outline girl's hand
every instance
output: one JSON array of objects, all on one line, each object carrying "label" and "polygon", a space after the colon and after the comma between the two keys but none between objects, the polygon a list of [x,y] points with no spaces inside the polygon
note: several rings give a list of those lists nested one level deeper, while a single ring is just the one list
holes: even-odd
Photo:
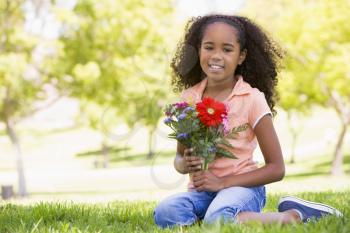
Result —
[{"label": "girl's hand", "polygon": [[197,191],[207,191],[216,192],[224,188],[223,179],[219,178],[209,171],[197,171],[199,172],[195,172],[192,177],[193,181],[193,183]]},{"label": "girl's hand", "polygon": [[200,157],[192,155],[193,150],[192,148],[188,148],[184,150],[184,154],[183,158],[184,158],[185,169],[190,173],[191,173],[202,170],[201,169],[202,164],[202,160]]}]

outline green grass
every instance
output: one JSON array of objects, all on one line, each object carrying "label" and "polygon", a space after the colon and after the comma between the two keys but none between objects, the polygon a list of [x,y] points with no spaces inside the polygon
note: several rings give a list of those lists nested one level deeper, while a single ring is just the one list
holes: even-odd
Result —
[{"label": "green grass", "polygon": [[[158,232],[246,232],[291,232],[295,233],[314,232],[330,232],[345,233],[350,231],[350,222],[348,221],[350,216],[350,190],[344,192],[300,193],[298,196],[309,200],[321,202],[334,206],[343,212],[345,217],[343,218],[330,217],[324,218],[317,222],[284,226],[278,224],[264,225],[256,223],[241,225],[236,225],[228,224],[224,225],[216,224],[210,226],[202,224],[183,228],[179,227],[163,230],[156,227],[153,221],[153,210],[157,203],[142,201],[132,202],[120,201],[107,204],[85,204],[63,203],[41,203],[29,206],[10,204],[4,204],[0,205],[0,232],[61,232]],[[269,195],[267,205],[263,211],[275,211],[278,200],[281,195]]]}]

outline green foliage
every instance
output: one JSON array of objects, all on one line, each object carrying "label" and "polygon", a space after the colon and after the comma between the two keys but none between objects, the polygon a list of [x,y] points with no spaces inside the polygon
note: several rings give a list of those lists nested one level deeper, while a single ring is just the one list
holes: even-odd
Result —
[{"label": "green foliage", "polygon": [[171,3],[167,1],[156,1],[130,0],[118,2],[109,0],[97,1],[79,0],[71,13],[58,9],[57,14],[65,24],[65,28],[62,38],[65,54],[60,67],[63,67],[61,75],[70,77],[61,85],[70,91],[71,95],[82,100],[87,104],[93,102],[104,107],[112,108],[131,126],[137,121],[141,121],[147,126],[155,127],[161,115],[158,104],[159,100],[167,97],[167,90],[161,81],[166,78],[168,71],[164,53],[169,46],[169,39],[168,35],[172,10]]},{"label": "green foliage", "polygon": [[[42,65],[56,59],[57,54],[54,52],[48,56],[43,55],[40,63],[34,56],[34,52],[39,46],[45,46],[45,40],[38,36],[30,33],[24,28],[25,21],[23,9],[23,1],[13,0],[15,1],[2,1],[0,4],[0,30],[2,39],[0,45],[0,120],[14,121],[21,118],[33,110],[33,103],[37,100],[44,99],[46,96],[45,85],[47,85],[52,77],[47,75],[50,71],[51,67]],[[55,48],[54,43],[49,47],[54,50]]]},{"label": "green foliage", "polygon": [[282,107],[295,106],[299,109],[302,109],[310,103],[320,104],[325,106],[330,103],[330,92],[336,92],[344,97],[350,95],[350,89],[348,84],[350,79],[348,66],[346,64],[349,58],[350,51],[349,42],[350,28],[347,22],[350,5],[349,1],[341,0],[335,1],[311,1],[307,2],[295,1],[288,9],[288,13],[278,20],[279,24],[276,34],[279,35],[285,46],[289,55],[286,61],[286,70],[282,75],[280,90]]},{"label": "green foliage", "polygon": [[160,89],[149,92],[129,93],[127,99],[130,99],[125,102],[125,106],[122,108],[124,112],[121,112],[129,126],[133,126],[136,122],[142,124],[149,128],[152,132],[157,127],[159,119],[163,116],[163,101],[168,98],[165,90],[161,90],[161,87],[158,88]]},{"label": "green foliage", "polygon": [[[317,222],[313,222],[306,224],[284,225],[276,224],[263,225],[258,223],[252,223],[240,225],[230,224],[223,225],[219,224],[208,225],[204,224],[199,224],[189,227],[176,227],[172,229],[161,229],[156,226],[153,219],[153,211],[157,203],[141,201],[133,202],[119,201],[106,204],[94,204],[50,203],[41,203],[30,206],[23,206],[11,204],[5,204],[0,207],[0,232],[59,232],[63,233],[68,232],[256,232],[301,233],[308,232],[312,233],[327,232],[335,232],[346,233],[350,228],[350,224],[347,220],[350,216],[350,210],[348,204],[350,201],[349,191],[345,192],[302,193],[297,196],[313,201],[320,202],[334,206],[343,212],[345,216],[344,218],[329,217],[324,218]],[[268,195],[267,204],[264,211],[275,211],[280,195]]]},{"label": "green foliage", "polygon": [[332,1],[322,0],[318,1],[314,0],[307,1],[301,0],[274,0],[267,4],[263,1],[256,0],[249,3],[248,7],[250,10],[248,14],[254,14],[259,22],[266,28],[273,32],[278,41],[286,51],[287,55],[283,64],[284,68],[280,74],[280,79],[278,85],[278,91],[280,98],[278,105],[287,111],[308,112],[313,104],[319,104],[325,106],[330,106],[330,92],[334,91],[345,97],[350,95],[348,84],[350,79],[348,66],[346,64],[349,59],[349,43],[350,27],[347,22],[350,5],[349,1],[345,0],[338,0]]}]

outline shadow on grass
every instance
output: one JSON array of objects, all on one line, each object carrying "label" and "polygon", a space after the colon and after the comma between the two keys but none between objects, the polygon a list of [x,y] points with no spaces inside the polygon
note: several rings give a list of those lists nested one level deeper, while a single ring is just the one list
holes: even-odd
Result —
[{"label": "shadow on grass", "polygon": [[[122,152],[126,153],[125,152],[130,150],[132,148],[128,147],[107,147],[106,149],[108,153],[109,157],[110,155],[111,157],[120,155],[121,151]],[[94,156],[99,156],[103,155],[103,151],[102,149],[98,149],[100,150],[87,151],[79,153],[76,154],[77,157]]]},{"label": "shadow on grass", "polygon": [[[121,165],[125,165],[127,163],[132,166],[145,165],[152,163],[166,160],[175,156],[175,151],[160,151],[154,152],[154,156],[148,159],[148,152],[142,153],[130,153],[131,148],[125,147],[108,147],[107,152],[108,150],[109,164],[112,168],[113,167]],[[93,150],[77,153],[76,156],[81,158],[86,157],[91,157],[93,156],[97,158],[103,156],[102,148],[98,150]]]},{"label": "shadow on grass", "polygon": [[[314,166],[315,169],[330,168],[332,164],[332,160],[328,161],[320,163],[319,163],[315,165]],[[345,156],[344,154],[343,161],[343,165],[348,166],[350,166],[350,155],[346,154]]]},{"label": "shadow on grass", "polygon": [[[330,175],[331,168],[332,164],[332,160],[325,161],[322,159],[320,159],[321,161],[317,163],[310,164],[310,166],[309,167],[305,167],[306,172],[299,173],[286,175],[286,179],[293,178],[306,178],[316,176],[326,176]],[[343,164],[344,171],[346,174],[350,173],[350,156],[348,155],[344,155]],[[292,165],[297,166],[298,166],[298,163]]]},{"label": "shadow on grass", "polygon": [[330,171],[312,171],[314,172],[309,172],[301,173],[286,175],[285,179],[286,178],[303,178],[315,176],[322,176],[331,174],[328,172]]},{"label": "shadow on grass", "polygon": [[125,162],[139,162],[143,161],[145,162],[149,162],[153,159],[156,159],[157,157],[161,157],[165,158],[174,157],[174,151],[161,151],[159,152],[155,152],[153,158],[149,159],[147,159],[148,153],[146,153],[130,154],[132,155],[114,157],[110,159],[110,162],[114,163]]}]

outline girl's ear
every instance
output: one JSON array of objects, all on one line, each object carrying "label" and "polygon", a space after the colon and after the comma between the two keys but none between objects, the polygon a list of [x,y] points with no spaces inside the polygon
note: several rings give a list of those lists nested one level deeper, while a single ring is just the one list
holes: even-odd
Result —
[{"label": "girl's ear", "polygon": [[239,56],[238,63],[240,66],[244,61],[245,59],[247,54],[247,50],[245,49],[242,51],[241,51]]}]

